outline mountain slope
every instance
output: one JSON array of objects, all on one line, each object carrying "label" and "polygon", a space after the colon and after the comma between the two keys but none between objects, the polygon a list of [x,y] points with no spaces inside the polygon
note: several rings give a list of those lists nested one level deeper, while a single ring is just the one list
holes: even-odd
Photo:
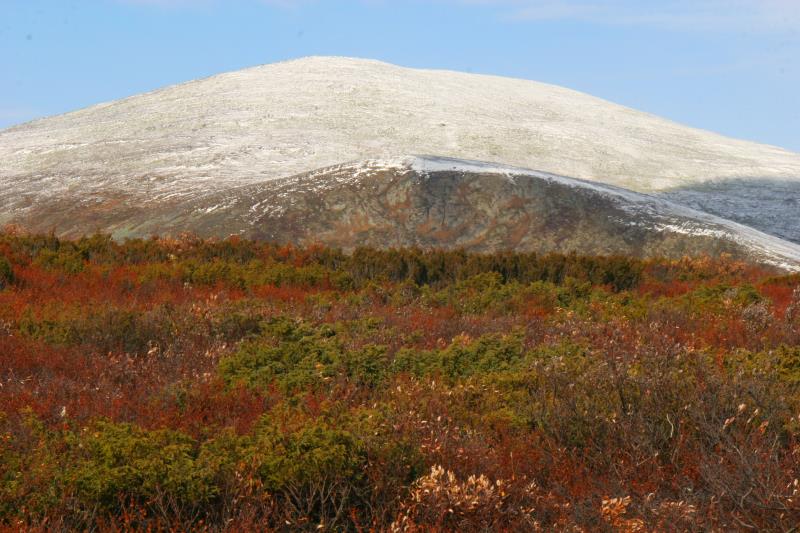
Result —
[{"label": "mountain slope", "polygon": [[[318,243],[350,250],[359,246],[387,247],[462,248],[473,251],[574,251],[584,254],[616,254],[675,257],[722,253],[791,270],[800,270],[800,246],[746,227],[651,196],[611,186],[512,167],[428,156],[364,161],[330,167],[284,179],[272,180],[205,195],[189,202],[153,209],[129,207],[110,214],[87,207],[65,213],[51,207],[34,216],[30,224],[76,225],[82,234],[95,220],[104,223],[94,228],[122,237],[190,231],[201,236],[223,237],[232,233],[251,238],[299,244]],[[47,217],[57,211],[59,219]]]},{"label": "mountain slope", "polygon": [[[794,202],[800,200],[800,156],[777,148],[735,140],[686,127],[577,92],[535,82],[442,71],[411,70],[373,61],[338,58],[309,58],[224,74],[0,131],[0,223],[29,219],[43,205],[58,205],[80,213],[85,206],[110,213],[142,205],[160,211],[204,195],[291,176],[352,160],[379,159],[409,152],[496,162],[608,183],[641,192],[658,192],[732,219],[746,221],[767,232],[800,242],[800,222]],[[754,208],[735,204],[743,181],[764,191]],[[756,216],[761,211],[775,214],[772,219]]]}]

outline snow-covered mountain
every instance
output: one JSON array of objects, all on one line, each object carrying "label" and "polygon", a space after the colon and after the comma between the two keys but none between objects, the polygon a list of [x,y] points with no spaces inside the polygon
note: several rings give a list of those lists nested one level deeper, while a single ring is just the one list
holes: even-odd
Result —
[{"label": "snow-covered mountain", "polygon": [[[268,220],[272,213],[258,209],[293,202],[290,183],[307,183],[306,173],[330,175],[330,168],[348,161],[396,161],[399,154],[433,154],[439,158],[492,162],[621,187],[615,194],[647,193],[645,204],[672,212],[682,207],[656,199],[658,195],[800,243],[800,155],[777,148],[727,138],[690,128],[567,89],[528,81],[443,71],[412,70],[374,61],[339,58],[308,58],[219,75],[0,131],[0,223],[14,222],[71,235],[97,230],[112,231],[121,236],[180,229],[209,228],[210,221],[226,212],[216,198],[246,206],[249,194],[261,194],[260,202],[247,206],[252,218],[236,215],[243,221]],[[508,172],[466,171],[473,163],[458,163],[463,181],[478,176],[483,187],[490,177]],[[269,227],[236,226],[214,226],[214,234],[271,232]],[[736,233],[738,241],[751,231],[712,216],[713,224]],[[757,234],[759,246],[794,252],[790,245]],[[688,210],[678,215],[709,222],[700,212]],[[586,182],[570,190],[591,191]],[[415,159],[426,164],[443,159]]]}]

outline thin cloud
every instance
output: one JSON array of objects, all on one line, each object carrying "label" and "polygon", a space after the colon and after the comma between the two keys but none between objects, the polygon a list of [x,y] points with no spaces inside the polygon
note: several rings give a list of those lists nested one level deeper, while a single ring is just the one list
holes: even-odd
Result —
[{"label": "thin cloud", "polygon": [[611,25],[656,27],[663,29],[690,31],[784,32],[797,32],[800,28],[800,0],[667,0],[659,2],[650,2],[638,0],[581,1],[575,0],[452,0],[457,3],[476,5],[494,5],[504,10],[506,18],[519,21],[572,20]]}]

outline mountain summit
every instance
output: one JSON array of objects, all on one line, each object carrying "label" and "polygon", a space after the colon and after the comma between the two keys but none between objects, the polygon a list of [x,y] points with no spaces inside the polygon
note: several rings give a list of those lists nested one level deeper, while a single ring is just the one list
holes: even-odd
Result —
[{"label": "mountain summit", "polygon": [[[778,237],[800,242],[800,155],[774,147],[736,140],[681,125],[571,90],[530,81],[444,71],[408,69],[370,60],[315,57],[258,67],[191,82],[3,130],[0,135],[0,221],[70,235],[102,230],[124,237],[201,227],[218,236],[244,231],[239,225],[210,227],[200,211],[189,217],[187,209],[212,209],[211,200],[253,190],[272,190],[270,183],[354,161],[395,159],[404,154],[432,154],[439,158],[492,162],[625,188],[742,223]],[[270,234],[269,228],[245,229]],[[186,224],[168,224],[169,216]]]}]

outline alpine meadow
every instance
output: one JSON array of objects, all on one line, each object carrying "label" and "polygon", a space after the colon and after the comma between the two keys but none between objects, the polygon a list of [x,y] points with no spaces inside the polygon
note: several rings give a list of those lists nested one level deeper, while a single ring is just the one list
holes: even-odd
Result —
[{"label": "alpine meadow", "polygon": [[12,0],[0,6],[0,326],[0,533],[91,532],[613,533],[800,532],[800,152],[799,7],[784,0],[663,0],[319,1],[223,0]]}]

